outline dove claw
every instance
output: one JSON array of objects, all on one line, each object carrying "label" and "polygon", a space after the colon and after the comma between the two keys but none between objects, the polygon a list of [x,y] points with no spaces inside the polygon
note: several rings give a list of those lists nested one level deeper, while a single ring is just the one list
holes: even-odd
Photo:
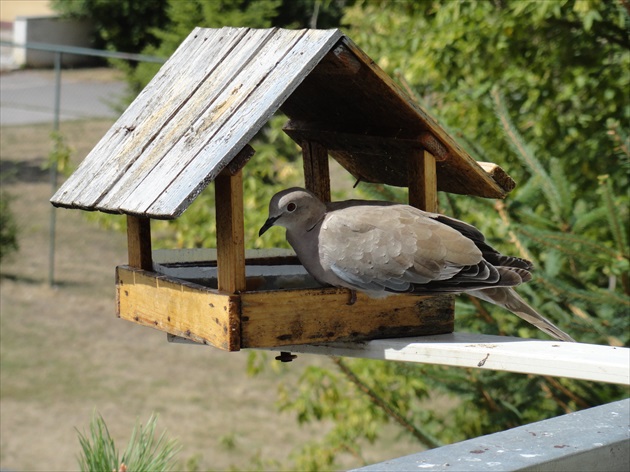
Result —
[{"label": "dove claw", "polygon": [[355,304],[357,299],[356,292],[355,290],[349,289],[349,299],[347,303],[348,306],[351,306]]}]

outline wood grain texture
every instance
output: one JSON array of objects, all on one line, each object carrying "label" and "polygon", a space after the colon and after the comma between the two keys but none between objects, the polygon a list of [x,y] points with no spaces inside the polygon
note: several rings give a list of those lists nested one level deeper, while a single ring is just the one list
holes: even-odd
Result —
[{"label": "wood grain texture", "polygon": [[264,347],[323,342],[327,340],[356,340],[435,334],[453,332],[454,296],[424,297],[405,295],[397,295],[382,299],[372,299],[358,292],[356,303],[348,306],[349,292],[343,289],[325,288],[323,289],[291,290],[267,292],[242,292],[241,297],[242,321],[242,347]]},{"label": "wood grain texture", "polygon": [[453,172],[462,172],[465,176],[464,182],[467,190],[465,194],[498,198],[503,198],[507,192],[478,166],[476,162],[464,149],[431,115],[412,99],[379,67],[359,48],[346,36],[343,40],[345,46],[357,56],[369,68],[371,72],[379,78],[383,85],[389,89],[391,93],[398,97],[399,107],[409,108],[417,117],[419,122],[444,146],[449,150],[449,154],[452,158],[445,162]]},{"label": "wood grain texture", "polygon": [[[212,159],[197,158],[187,164],[163,193],[146,211],[153,214],[180,214],[216,174],[218,160],[227,162],[233,158],[235,152],[252,139],[314,66],[338,35],[331,31],[326,32],[314,30],[288,32],[282,29],[282,34],[276,35],[265,44],[266,56],[261,49],[234,82],[238,88],[229,99],[230,106],[220,115],[226,117],[217,134],[218,138],[209,140],[199,152],[199,156],[212,156]],[[172,207],[174,202],[181,202],[173,211]],[[213,127],[219,127],[213,116]],[[203,180],[199,182],[201,175]]]},{"label": "wood grain texture", "polygon": [[508,175],[506,171],[494,163],[488,162],[484,162],[478,161],[477,164],[500,185],[508,192],[512,190],[516,187],[516,182]]},{"label": "wood grain texture", "polygon": [[[443,191],[494,198],[503,198],[508,192],[479,166],[474,160],[447,132],[439,123],[417,104],[363,52],[345,36],[334,49],[344,48],[343,54],[329,53],[280,108],[294,122],[307,124],[321,133],[322,143],[328,147],[330,154],[358,180],[366,182],[381,183],[404,187],[408,185],[406,144],[412,141],[429,150],[437,159],[438,188]],[[363,149],[356,145],[356,140],[346,140],[347,136],[366,136],[366,143]],[[342,139],[347,146],[339,145]],[[370,150],[369,142],[375,144]],[[351,54],[355,60],[348,59]]]},{"label": "wood grain texture", "polygon": [[291,120],[282,129],[295,141],[303,147],[306,143],[313,142],[318,143],[330,150],[384,157],[395,157],[401,159],[413,154],[424,147],[418,139],[402,139],[393,137],[346,133],[319,128],[309,123]]},{"label": "wood grain texture", "polygon": [[[294,36],[274,35],[272,30],[253,30],[238,42],[223,59],[221,65],[208,77],[197,78],[198,85],[188,101],[179,110],[176,118],[169,123],[169,128],[156,136],[154,153],[146,152],[143,161],[149,161],[149,166],[137,168],[143,176],[141,180],[130,175],[131,186],[123,191],[115,203],[126,211],[137,213],[168,214],[175,210],[197,188],[201,191],[243,147],[252,138],[240,139],[250,132],[251,121],[259,117],[260,109],[250,108],[247,113],[238,113],[239,108],[258,87],[272,68],[287,52],[296,40]],[[264,109],[266,103],[259,104]],[[184,56],[179,60],[188,60]]]},{"label": "wood grain texture", "polygon": [[[142,155],[143,151],[152,141],[156,133],[169,122],[188,99],[195,86],[195,80],[202,73],[210,74],[218,65],[223,56],[219,52],[222,47],[229,47],[245,32],[232,29],[214,29],[203,30],[197,27],[184,41],[176,51],[83,161],[79,167],[53,197],[52,203],[64,206],[92,209]],[[188,61],[179,61],[173,58],[187,56]],[[208,62],[208,57],[212,57],[213,52],[216,58]],[[111,211],[118,210],[112,206]]]},{"label": "wood grain texture", "polygon": [[630,385],[630,348],[580,343],[562,342],[555,340],[538,340],[504,336],[454,332],[450,334],[414,338],[373,340],[363,343],[338,342],[315,345],[292,346],[284,348],[292,352],[324,355],[422,363],[488,370],[505,371],[534,375],[542,375]]},{"label": "wood grain texture", "polygon": [[308,141],[301,142],[302,150],[305,188],[311,191],[323,202],[331,202],[330,177],[328,158],[328,151],[326,147],[316,142]]},{"label": "wood grain texture", "polygon": [[233,160],[228,163],[226,167],[222,170],[221,174],[233,176],[240,172],[247,163],[255,153],[255,150],[249,145],[245,145],[241,151],[237,155]]},{"label": "wood grain texture", "polygon": [[190,203],[239,153],[297,86],[342,35],[338,30],[295,30],[232,28],[216,30],[198,28],[190,35],[82,164],[76,174],[67,181],[51,200],[54,205],[165,218],[176,218]]},{"label": "wood grain texture", "polygon": [[436,162],[432,154],[426,150],[419,150],[415,156],[411,156],[408,160],[408,171],[409,181],[408,185],[409,191],[408,196],[410,205],[425,211],[437,213],[438,209]]},{"label": "wood grain texture", "polygon": [[[171,118],[160,128],[147,131],[153,134],[151,144],[146,147],[139,158],[119,180],[102,202],[102,206],[116,206],[134,213],[144,213],[153,202],[185,167],[196,158],[210,160],[217,157],[211,155],[199,156],[200,151],[208,140],[218,132],[230,111],[230,103],[234,102],[234,93],[239,84],[239,71],[243,64],[251,60],[272,37],[271,30],[248,30],[220,48],[210,47],[200,53],[214,66],[209,70],[205,68],[196,71],[191,81],[190,94]],[[186,56],[181,56],[176,60],[185,62],[191,59]],[[241,150],[236,149],[233,158]],[[222,170],[216,161],[218,171]]]},{"label": "wood grain texture", "polygon": [[243,204],[243,194],[242,171],[233,176],[225,175],[219,175],[215,181],[215,200],[217,227],[217,250],[218,290],[230,293],[235,293],[246,289],[245,262]]},{"label": "wood grain texture", "polygon": [[232,351],[240,349],[240,332],[238,308],[238,297],[229,294],[225,294],[194,284],[125,266],[121,266],[116,268],[116,279],[117,313],[120,318],[193,340],[200,343],[212,345],[221,349]]},{"label": "wood grain texture", "polygon": [[150,271],[153,267],[152,258],[151,231],[150,222],[149,218],[143,218],[132,216],[127,216],[128,261],[131,267]]}]

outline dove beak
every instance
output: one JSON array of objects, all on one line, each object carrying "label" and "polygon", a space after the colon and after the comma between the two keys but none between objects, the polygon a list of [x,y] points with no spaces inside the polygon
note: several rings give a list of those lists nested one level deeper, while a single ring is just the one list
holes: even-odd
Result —
[{"label": "dove beak", "polygon": [[267,230],[273,226],[275,222],[278,218],[278,216],[274,217],[269,217],[263,226],[260,228],[259,233],[259,237],[263,235]]}]

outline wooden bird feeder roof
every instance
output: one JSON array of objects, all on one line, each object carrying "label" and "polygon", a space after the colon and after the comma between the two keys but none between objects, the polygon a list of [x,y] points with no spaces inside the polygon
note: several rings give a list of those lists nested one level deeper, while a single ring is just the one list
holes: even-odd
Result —
[{"label": "wooden bird feeder roof", "polygon": [[[324,200],[330,201],[329,155],[333,157],[358,180],[409,187],[409,204],[430,211],[438,211],[437,190],[487,197],[504,197],[515,184],[498,166],[474,161],[440,125],[402,91],[371,59],[338,30],[299,30],[232,28],[212,29],[195,28],[51,200],[55,206],[127,214],[129,264],[116,267],[117,314],[121,318],[191,340],[229,350],[320,342],[449,333],[453,331],[454,297],[401,295],[383,300],[369,300],[361,293],[356,304],[350,304],[346,289],[318,286],[294,257],[244,249],[244,233],[242,168],[255,152],[248,143],[279,109],[290,118],[284,129],[302,148],[305,186]],[[176,219],[209,183],[214,181],[217,237],[215,256],[198,250],[172,251],[167,258],[152,250],[150,219]]]},{"label": "wooden bird feeder roof", "polygon": [[501,199],[514,187],[514,182],[497,166],[476,162],[439,124],[401,90],[379,67],[339,30],[298,30],[231,28],[217,29],[196,28],[181,45],[50,201],[56,206],[163,219],[177,218],[205,187],[224,171],[232,174],[240,169],[254,152],[247,144],[279,109],[291,119],[285,130],[297,143],[310,142],[319,143],[356,178],[362,181],[404,186],[409,184],[407,161],[409,155],[425,149],[436,158],[437,190]]}]

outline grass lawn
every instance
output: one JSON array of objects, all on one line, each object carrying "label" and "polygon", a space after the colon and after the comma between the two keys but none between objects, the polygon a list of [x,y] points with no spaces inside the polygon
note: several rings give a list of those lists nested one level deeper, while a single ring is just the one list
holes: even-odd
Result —
[{"label": "grass lawn", "polygon": [[[330,362],[324,358],[302,355],[290,365],[273,362],[275,368],[253,378],[246,374],[247,352],[227,353],[214,348],[166,343],[166,334],[115,318],[114,265],[127,263],[125,234],[101,229],[80,211],[57,210],[56,287],[47,286],[50,199],[51,191],[47,172],[41,169],[51,147],[50,125],[0,128],[2,186],[12,198],[11,207],[19,226],[20,251],[2,264],[0,282],[0,368],[0,469],[12,470],[67,471],[77,469],[76,457],[80,450],[76,429],[86,431],[93,411],[101,413],[119,447],[123,449],[137,418],[145,422],[153,412],[159,413],[158,432],[164,428],[183,445],[180,470],[223,470],[231,468],[250,470],[257,465],[270,469],[274,460],[287,464],[288,452],[323,435],[326,425],[298,426],[292,415],[276,411],[277,387],[282,384],[290,390],[297,387],[298,378],[305,366]],[[63,122],[60,130],[72,149],[75,167],[113,123],[106,120]],[[366,447],[365,456],[370,463],[418,451],[419,445],[397,436],[394,429],[387,443]],[[361,466],[349,456],[344,467]]]}]

